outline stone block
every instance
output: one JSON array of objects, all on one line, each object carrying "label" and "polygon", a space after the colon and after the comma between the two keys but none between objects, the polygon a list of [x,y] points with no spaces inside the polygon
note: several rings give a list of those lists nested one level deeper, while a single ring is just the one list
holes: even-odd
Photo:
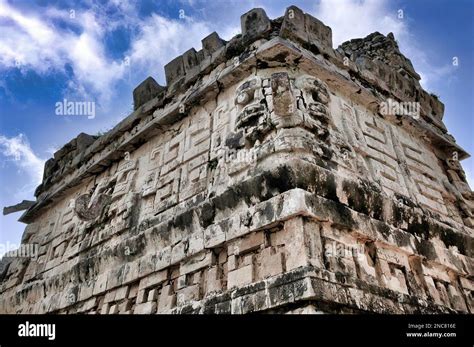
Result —
[{"label": "stone block", "polygon": [[137,284],[130,286],[130,289],[127,297],[130,298],[135,298],[137,296],[138,292],[139,285]]},{"label": "stone block", "polygon": [[119,306],[115,304],[111,306],[108,313],[111,314],[118,314],[119,310],[118,312]]},{"label": "stone block", "polygon": [[230,255],[227,259],[227,269],[228,271],[232,271],[236,269],[237,267],[237,256],[235,255]]},{"label": "stone block", "polygon": [[123,286],[125,287],[118,288],[115,293],[115,298],[113,298],[117,301],[123,300],[123,299],[127,298],[127,297],[129,293],[129,287],[127,286]]},{"label": "stone block", "polygon": [[217,33],[213,32],[206,37],[201,41],[202,43],[203,50],[204,56],[210,56],[219,49],[225,46],[225,41],[221,39]]},{"label": "stone block", "polygon": [[286,9],[280,31],[280,36],[284,38],[293,39],[293,40],[307,42],[308,38],[305,25],[305,16],[302,10],[295,6],[291,6]]},{"label": "stone block", "polygon": [[155,289],[150,290],[148,293],[147,302],[154,301],[156,301],[158,298],[159,294],[159,290],[155,288]]},{"label": "stone block", "polygon": [[225,242],[226,238],[226,234],[224,230],[223,231],[220,224],[211,224],[204,232],[204,244],[205,248],[212,248],[217,247],[221,245]]},{"label": "stone block", "polygon": [[191,48],[183,54],[183,60],[184,68],[186,72],[187,73],[191,72],[194,69],[199,66],[199,62],[197,54],[194,48]]},{"label": "stone block", "polygon": [[245,43],[246,42],[252,41],[262,37],[271,30],[271,23],[268,17],[265,12],[262,8],[255,8],[246,13],[241,16],[241,25],[242,37]]},{"label": "stone block", "polygon": [[285,222],[284,227],[284,231],[287,235],[286,234],[285,253],[285,265],[286,271],[289,271],[299,267],[308,265],[309,259],[308,261],[307,250],[305,244],[304,230],[303,219],[300,217],[296,217]]},{"label": "stone block", "polygon": [[165,69],[166,80],[167,84],[168,87],[181,78],[185,76],[185,71],[183,57],[179,56],[174,59],[165,65],[164,69]]},{"label": "stone block", "polygon": [[124,265],[123,274],[123,279],[122,284],[128,284],[128,283],[136,281],[138,272],[139,272],[139,261],[135,260]]},{"label": "stone block", "polygon": [[147,275],[155,271],[155,255],[153,254],[149,254],[144,256],[139,260],[139,268],[138,277],[142,277]]},{"label": "stone block", "polygon": [[322,46],[332,49],[332,31],[330,27],[325,25],[319,20],[308,14],[305,14],[305,28],[308,38],[309,43],[318,43]]},{"label": "stone block", "polygon": [[159,271],[169,266],[171,262],[171,254],[172,250],[171,246],[168,246],[158,251],[156,255],[155,262],[156,260],[155,267],[155,271]]},{"label": "stone block", "polygon": [[280,274],[284,272],[284,266],[283,268],[284,261],[282,253],[278,251],[271,247],[270,247],[263,250],[260,254],[260,259],[261,267],[259,273],[261,278],[265,278],[274,276]]},{"label": "stone block", "polygon": [[152,77],[149,77],[133,90],[133,94],[134,108],[135,110],[150,100],[158,96],[163,95],[166,88],[159,85]]},{"label": "stone block", "polygon": [[175,264],[183,260],[186,256],[187,248],[188,248],[188,244],[187,240],[183,240],[185,241],[181,241],[175,245],[173,247],[171,251],[171,264]]},{"label": "stone block", "polygon": [[180,275],[184,275],[212,265],[215,263],[215,258],[213,253],[207,251],[196,255],[187,260],[181,264],[180,269]]},{"label": "stone block", "polygon": [[171,285],[166,285],[168,286],[163,287],[160,294],[158,302],[158,313],[165,313],[172,309],[176,304],[176,294],[173,293],[173,290]]},{"label": "stone block", "polygon": [[199,300],[200,294],[199,289],[199,285],[192,285],[184,288],[180,290],[176,293],[177,297],[177,304],[178,306],[183,305],[191,301],[195,301]]},{"label": "stone block", "polygon": [[150,275],[141,279],[140,282],[139,287],[139,291],[150,288],[151,287],[155,287],[168,280],[168,270],[164,270],[157,272]]},{"label": "stone block", "polygon": [[104,299],[104,302],[107,303],[113,302],[115,299],[115,294],[116,294],[115,290],[114,290],[107,292]]},{"label": "stone block", "polygon": [[263,232],[255,232],[248,235],[237,240],[234,245],[234,254],[238,255],[247,252],[260,248],[263,245],[265,241],[265,236]]},{"label": "stone block", "polygon": [[245,266],[235,270],[231,271],[228,273],[227,282],[227,289],[231,289],[235,287],[239,287],[252,283],[254,278],[253,271],[253,265],[251,264],[246,266]]},{"label": "stone block", "polygon": [[198,231],[191,234],[188,239],[188,246],[187,255],[193,255],[197,253],[198,253],[204,249],[204,235],[202,231]]},{"label": "stone block", "polygon": [[118,312],[120,313],[124,313],[128,311],[132,308],[132,300],[128,300],[128,299],[122,302],[118,305]]},{"label": "stone block", "polygon": [[195,284],[200,284],[200,283],[202,279],[202,272],[198,272],[194,273],[194,274],[192,278],[192,283]]},{"label": "stone block", "polygon": [[294,6],[291,6],[287,8],[280,31],[280,36],[298,42],[303,43],[304,47],[309,49],[315,53],[319,51],[333,55],[332,50],[332,32],[331,28],[325,25],[319,20],[308,14],[306,14],[300,9]]},{"label": "stone block", "polygon": [[151,314],[156,313],[156,310],[157,306],[156,302],[144,302],[146,303],[142,303],[135,306],[133,313],[136,314]]},{"label": "stone block", "polygon": [[103,273],[98,276],[97,280],[94,285],[93,294],[93,295],[97,295],[105,291],[106,289],[107,282],[107,278],[108,274],[107,273]]},{"label": "stone block", "polygon": [[177,279],[176,289],[178,290],[183,288],[186,287],[187,283],[186,282],[186,275],[181,275],[183,276],[179,276]]},{"label": "stone block", "polygon": [[207,275],[206,288],[206,294],[210,293],[219,292],[222,290],[222,285],[221,274],[218,267],[214,266],[215,267],[209,268]]},{"label": "stone block", "polygon": [[110,305],[108,303],[104,303],[101,308],[100,310],[100,314],[108,314],[109,312]]},{"label": "stone block", "polygon": [[147,291],[144,289],[138,291],[136,300],[137,304],[140,304],[146,302],[148,298],[147,295]]}]

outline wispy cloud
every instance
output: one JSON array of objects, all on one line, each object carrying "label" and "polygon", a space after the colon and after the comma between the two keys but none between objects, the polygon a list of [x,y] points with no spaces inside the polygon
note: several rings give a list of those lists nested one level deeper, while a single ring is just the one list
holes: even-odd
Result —
[{"label": "wispy cloud", "polygon": [[[201,39],[212,31],[207,23],[186,17],[182,19],[168,19],[155,13],[143,19],[138,18],[134,2],[113,0],[102,7],[95,5],[88,9],[76,9],[71,19],[71,10],[59,9],[51,6],[42,12],[41,16],[34,12],[26,14],[4,1],[0,0],[0,30],[2,34],[0,41],[0,69],[19,69],[24,72],[32,70],[39,74],[45,75],[54,72],[65,73],[67,80],[67,88],[63,93],[71,99],[92,100],[99,102],[99,106],[106,106],[115,96],[114,89],[120,81],[137,72],[162,77],[164,64],[193,46],[199,49]],[[122,52],[123,56],[113,58],[106,44],[109,33],[118,28],[125,29],[131,39],[130,47]]]},{"label": "wispy cloud", "polygon": [[398,19],[396,10],[390,8],[387,1],[383,0],[321,0],[315,9],[317,17],[332,28],[333,32],[333,43],[336,47],[343,42],[354,38],[363,37],[373,32],[378,31],[384,34],[393,32],[397,38],[406,36],[407,28],[405,22]]},{"label": "wispy cloud", "polygon": [[163,74],[164,76],[163,66],[177,56],[194,46],[199,51],[202,39],[212,31],[206,23],[192,20],[186,18],[179,20],[171,20],[155,14],[153,14],[142,23],[129,51],[130,63],[131,70],[145,70],[148,74],[159,77],[164,81]]},{"label": "wispy cloud", "polygon": [[[72,19],[70,11],[49,8],[40,16],[33,13],[26,14],[5,2],[4,0],[0,0],[0,29],[2,33],[0,40],[0,69],[18,69],[23,72],[31,70],[43,75],[55,72],[69,74],[69,90],[64,91],[76,98],[100,99],[106,101],[112,97],[111,88],[123,73],[123,63],[108,59],[105,51],[103,42],[105,23],[92,11],[77,12]],[[64,21],[68,21],[70,27],[60,26]],[[76,31],[70,30],[77,27]]]},{"label": "wispy cloud", "polygon": [[41,183],[42,179],[45,160],[37,156],[32,149],[27,138],[24,134],[20,134],[14,137],[7,137],[3,135],[0,135],[0,155],[4,163],[12,162],[19,172],[27,174],[29,183],[22,187],[18,190],[16,198],[20,199],[27,198],[31,198],[34,190],[37,185]]}]

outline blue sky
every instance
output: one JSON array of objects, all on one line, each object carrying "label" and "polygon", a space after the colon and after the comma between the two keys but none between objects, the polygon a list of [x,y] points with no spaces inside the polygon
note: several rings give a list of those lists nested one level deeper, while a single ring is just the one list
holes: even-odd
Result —
[{"label": "blue sky", "polygon": [[[460,145],[470,153],[474,153],[474,142],[472,134],[474,129],[474,23],[474,0],[416,0],[396,1],[374,0],[267,1],[221,0],[92,1],[12,1],[0,0],[0,206],[12,205],[24,199],[33,199],[34,190],[41,180],[44,162],[60,147],[81,132],[92,134],[106,131],[132,111],[132,89],[150,74],[164,86],[164,64],[191,47],[201,48],[201,39],[216,30],[225,40],[240,32],[240,15],[255,7],[263,7],[271,19],[283,15],[285,8],[293,4],[310,13],[332,27],[334,47],[348,39],[365,36],[375,31],[385,34],[393,31],[403,53],[409,58],[422,78],[421,82],[425,89],[438,95],[445,105],[445,123]],[[17,221],[21,212],[6,216],[0,216],[0,245],[18,244],[25,226]],[[62,116],[55,114],[55,104],[64,100],[96,102],[96,114],[94,119],[83,116]],[[474,161],[470,158],[462,162],[471,185],[474,181]],[[452,65],[455,56],[459,65]]]}]

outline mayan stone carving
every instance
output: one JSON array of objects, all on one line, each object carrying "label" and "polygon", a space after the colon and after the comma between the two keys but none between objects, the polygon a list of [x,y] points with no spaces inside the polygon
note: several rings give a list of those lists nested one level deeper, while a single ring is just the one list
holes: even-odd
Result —
[{"label": "mayan stone carving", "polygon": [[262,9],[255,9],[241,16],[242,33],[225,42],[215,32],[202,40],[202,50],[191,49],[165,65],[167,87],[160,86],[150,77],[133,91],[134,111],[112,130],[98,138],[81,133],[46,163],[43,181],[20,220],[27,224],[22,243],[38,245],[37,259],[10,258],[3,261],[0,276],[0,313],[204,313],[293,312],[357,313],[368,312],[399,313],[473,313],[474,197],[460,163],[468,154],[458,146],[442,122],[444,105],[423,89],[409,59],[402,55],[393,36],[376,33],[332,47],[332,29],[295,7],[289,7],[283,17],[270,20]]}]

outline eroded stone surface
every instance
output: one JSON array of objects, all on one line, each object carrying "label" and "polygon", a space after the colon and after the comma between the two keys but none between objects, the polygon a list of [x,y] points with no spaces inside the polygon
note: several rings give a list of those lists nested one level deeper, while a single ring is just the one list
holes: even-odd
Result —
[{"label": "eroded stone surface", "polygon": [[[225,43],[215,32],[203,40],[202,50],[191,49],[165,66],[167,89],[148,79],[134,91],[135,111],[111,131],[97,139],[81,133],[46,163],[44,180],[36,192],[37,200],[20,219],[28,224],[22,242],[39,246],[35,258],[4,258],[0,264],[0,313],[27,313],[245,313],[259,311],[275,313],[352,313],[364,312],[409,313],[473,312],[473,195],[459,161],[468,155],[457,145],[442,123],[443,104],[420,87],[419,78],[408,59],[401,54],[392,35],[374,34],[342,44],[337,50],[332,48],[331,28],[295,7],[288,8],[283,18],[270,20],[262,9],[254,9],[242,16],[242,34]],[[420,115],[381,112],[381,105],[389,100],[420,103]]]}]

